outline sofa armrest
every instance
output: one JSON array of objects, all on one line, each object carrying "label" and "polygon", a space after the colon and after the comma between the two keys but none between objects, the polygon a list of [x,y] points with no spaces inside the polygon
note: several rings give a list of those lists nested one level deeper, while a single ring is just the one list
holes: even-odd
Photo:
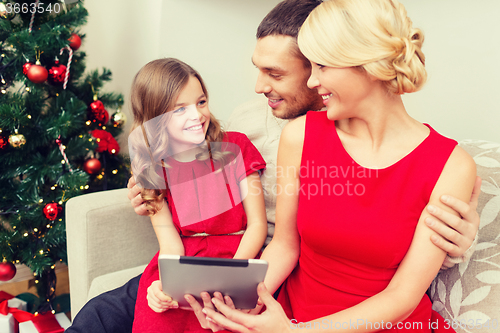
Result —
[{"label": "sofa armrest", "polygon": [[118,189],[87,194],[72,198],[66,203],[66,223],[68,263],[70,286],[72,316],[74,317],[87,301],[89,288],[94,278],[106,274],[142,265],[148,264],[159,248],[149,217],[145,217],[136,215],[127,197],[127,189]]}]

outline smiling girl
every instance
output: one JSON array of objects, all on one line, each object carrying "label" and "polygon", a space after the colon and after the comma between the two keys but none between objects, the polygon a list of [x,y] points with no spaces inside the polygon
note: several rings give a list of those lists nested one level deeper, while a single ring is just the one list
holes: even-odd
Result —
[{"label": "smiling girl", "polygon": [[[207,90],[199,74],[188,65],[176,59],[166,58],[150,62],[139,71],[132,84],[131,95],[135,129],[130,133],[129,142],[133,170],[137,182],[143,189],[141,194],[149,209],[151,221],[160,245],[160,252],[150,261],[141,278],[137,298],[133,332],[192,332],[203,331],[193,312],[179,309],[178,303],[162,292],[158,269],[158,255],[162,254],[243,259],[255,258],[259,253],[267,234],[267,223],[262,189],[259,174],[266,166],[260,154],[244,134],[233,132],[224,132],[209,110]],[[202,294],[202,298],[210,299],[208,294]]]}]

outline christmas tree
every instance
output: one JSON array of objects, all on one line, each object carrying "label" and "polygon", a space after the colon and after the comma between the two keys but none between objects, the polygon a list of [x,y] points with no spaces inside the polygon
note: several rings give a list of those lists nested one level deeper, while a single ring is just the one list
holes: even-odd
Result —
[{"label": "christmas tree", "polygon": [[[124,187],[129,176],[127,164],[119,154],[120,147],[115,139],[122,129],[125,118],[119,110],[123,103],[122,94],[100,92],[104,82],[111,80],[111,72],[106,69],[85,73],[85,53],[78,49],[83,38],[78,29],[85,24],[88,14],[81,1],[72,0],[70,5],[56,0],[32,1],[0,0],[0,191],[0,280],[9,280],[15,273],[15,263],[26,264],[33,272],[39,297],[48,305],[54,296],[55,288],[54,266],[58,261],[66,262],[66,243],[64,213],[65,203],[69,198],[89,192]],[[117,110],[111,117],[106,109]]]}]

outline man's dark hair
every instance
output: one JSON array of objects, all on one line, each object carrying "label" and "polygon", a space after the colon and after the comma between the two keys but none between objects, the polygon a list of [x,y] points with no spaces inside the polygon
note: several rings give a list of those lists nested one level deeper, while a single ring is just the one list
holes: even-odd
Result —
[{"label": "man's dark hair", "polygon": [[312,10],[316,8],[323,0],[286,0],[281,2],[272,9],[259,25],[256,35],[257,39],[272,35],[283,35],[290,36],[296,39],[300,28]]}]

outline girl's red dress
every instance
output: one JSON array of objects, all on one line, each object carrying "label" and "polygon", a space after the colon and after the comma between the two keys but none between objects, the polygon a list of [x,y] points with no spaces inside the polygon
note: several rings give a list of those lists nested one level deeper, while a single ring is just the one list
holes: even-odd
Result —
[{"label": "girl's red dress", "polygon": [[[220,214],[197,223],[180,223],[172,195],[169,190],[167,194],[167,202],[177,229],[182,238],[186,256],[232,258],[236,252],[243,235],[226,235],[245,229],[247,221],[245,212],[241,202],[237,203],[234,207]],[[161,313],[154,312],[147,304],[147,289],[153,281],[159,280],[158,261],[158,252],[146,268],[140,280],[135,310],[133,333],[144,332],[212,332],[201,328],[193,312],[179,309],[171,309]],[[237,132],[227,132],[223,142],[235,143],[225,147],[236,156],[241,154],[242,159],[225,167],[227,179],[232,177],[233,181],[229,181],[230,184],[238,183],[253,172],[260,171],[265,168],[265,162],[258,151],[245,135]],[[173,161],[168,161],[172,168],[169,169],[169,185],[178,185],[186,181],[198,180],[213,172],[213,168],[209,159],[202,162],[197,160],[185,163]],[[209,189],[200,181],[196,188],[197,192],[192,199],[192,210],[196,213],[203,214],[204,208],[209,208],[204,200]],[[211,236],[198,236],[188,237],[198,233],[207,233]],[[234,186],[227,186],[230,191],[235,191]],[[243,165],[238,164],[243,160]],[[182,202],[180,206],[186,203]]]},{"label": "girl's red dress", "polygon": [[[430,132],[427,138],[404,158],[384,169],[370,169],[362,167],[354,161],[344,148],[337,133],[335,122],[328,119],[326,112],[307,113],[305,135],[300,174],[300,192],[297,225],[300,236],[300,256],[298,265],[286,281],[278,298],[288,316],[297,324],[320,318],[351,307],[384,290],[388,285],[409,248],[420,216],[449,157],[457,143],[440,135],[429,126]],[[428,296],[424,295],[418,307],[400,326],[402,332],[431,332],[438,325],[440,330],[447,326],[442,317],[432,310]],[[369,323],[363,318],[357,318],[351,323],[340,323],[322,322],[325,328],[355,327],[359,325],[364,328],[389,328],[388,323]]]}]

